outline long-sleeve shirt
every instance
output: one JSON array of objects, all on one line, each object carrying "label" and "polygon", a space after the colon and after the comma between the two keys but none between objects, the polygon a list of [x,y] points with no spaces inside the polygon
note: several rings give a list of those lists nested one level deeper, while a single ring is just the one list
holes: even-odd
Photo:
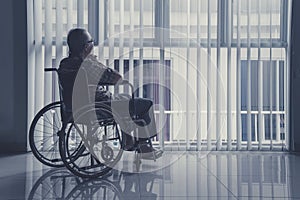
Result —
[{"label": "long-sleeve shirt", "polygon": [[72,110],[72,102],[73,90],[77,74],[81,68],[86,72],[88,85],[113,85],[117,83],[122,78],[120,74],[116,71],[112,69],[107,67],[98,61],[95,56],[89,54],[84,60],[78,57],[68,57],[63,59],[60,63],[59,70],[58,68],[60,82],[61,86],[61,94],[65,105],[67,110]]}]

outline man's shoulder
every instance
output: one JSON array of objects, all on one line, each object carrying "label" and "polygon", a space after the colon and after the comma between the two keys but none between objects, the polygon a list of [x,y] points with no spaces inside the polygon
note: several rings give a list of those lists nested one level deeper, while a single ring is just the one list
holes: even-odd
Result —
[{"label": "man's shoulder", "polygon": [[65,57],[67,58],[63,58],[60,62],[59,67],[59,69],[63,70],[64,69],[75,69],[79,68],[82,62],[82,60],[78,58],[74,57],[75,58],[71,57]]},{"label": "man's shoulder", "polygon": [[80,64],[82,61],[82,59],[75,57],[67,57],[63,58],[60,62],[60,64],[78,64],[76,63]]},{"label": "man's shoulder", "polygon": [[96,73],[98,72],[103,73],[103,71],[105,71],[108,67],[103,64],[99,61],[97,59],[95,56],[90,56],[86,58],[85,59],[82,64],[81,67],[87,71],[92,71]]},{"label": "man's shoulder", "polygon": [[92,55],[88,55],[84,60],[83,62],[89,65],[91,65],[103,68],[108,68],[98,60],[96,56]]}]

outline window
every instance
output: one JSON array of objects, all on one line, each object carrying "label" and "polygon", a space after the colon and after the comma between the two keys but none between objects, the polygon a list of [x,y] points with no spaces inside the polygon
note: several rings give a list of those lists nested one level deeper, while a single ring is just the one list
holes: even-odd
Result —
[{"label": "window", "polygon": [[[164,83],[168,89],[146,83],[136,92],[138,96],[148,97],[166,107],[164,112],[156,111],[158,119],[166,116],[168,122],[161,137],[157,138],[158,145],[184,145],[185,150],[192,148],[210,150],[214,149],[218,150],[225,149],[231,150],[288,148],[288,125],[286,121],[288,117],[288,64],[290,0],[144,0],[127,0],[123,1],[109,0],[28,0],[28,23],[29,103],[29,122],[40,108],[58,98],[55,77],[44,74],[43,67],[57,67],[60,60],[69,53],[66,44],[67,31],[73,27],[86,27],[96,40],[95,53],[100,61],[118,70],[137,86],[155,77],[159,84]],[[150,67],[137,67],[140,62],[145,66],[158,65],[159,73]],[[139,71],[139,77],[130,71]],[[263,67],[260,71],[259,64]]]}]

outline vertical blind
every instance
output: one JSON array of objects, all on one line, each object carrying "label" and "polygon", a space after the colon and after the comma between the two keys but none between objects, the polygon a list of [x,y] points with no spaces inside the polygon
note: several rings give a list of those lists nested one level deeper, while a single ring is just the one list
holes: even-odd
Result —
[{"label": "vertical blind", "polygon": [[[58,67],[60,60],[67,55],[66,37],[69,29],[76,27],[83,27],[89,30],[96,41],[94,52],[100,61],[117,70],[136,87],[138,96],[153,98],[158,93],[158,98],[154,101],[159,137],[154,141],[164,149],[204,150],[239,150],[288,149],[288,117],[289,33],[290,0],[147,0],[143,1],[135,0],[48,0],[28,0],[28,103],[28,124],[41,108],[49,103],[59,99],[56,76],[44,73],[44,67]],[[159,72],[157,77],[148,72],[155,69]],[[124,92],[127,88],[121,88],[119,92]],[[146,91],[147,84],[152,86]],[[155,83],[161,86],[154,87]],[[170,65],[168,70],[167,61]]]}]

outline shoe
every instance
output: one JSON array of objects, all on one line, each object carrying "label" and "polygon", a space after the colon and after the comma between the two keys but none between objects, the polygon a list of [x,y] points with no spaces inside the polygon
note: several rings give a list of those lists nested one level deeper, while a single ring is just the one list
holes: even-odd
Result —
[{"label": "shoe", "polygon": [[133,147],[135,147],[133,139],[130,135],[127,134],[122,132],[122,143],[121,145],[123,150],[126,151],[132,151],[136,148]]},{"label": "shoe", "polygon": [[140,147],[137,151],[140,155],[140,158],[143,159],[151,160],[155,160],[161,157],[163,153],[163,151],[162,150],[158,150],[148,145],[144,145]]},{"label": "shoe", "polygon": [[122,149],[125,151],[134,151],[135,150],[134,145],[125,145]]},{"label": "shoe", "polygon": [[146,153],[142,153],[140,154],[141,158],[140,156],[141,159],[150,160],[155,160],[161,157],[163,153],[163,151],[161,150],[155,150],[157,151]]}]

